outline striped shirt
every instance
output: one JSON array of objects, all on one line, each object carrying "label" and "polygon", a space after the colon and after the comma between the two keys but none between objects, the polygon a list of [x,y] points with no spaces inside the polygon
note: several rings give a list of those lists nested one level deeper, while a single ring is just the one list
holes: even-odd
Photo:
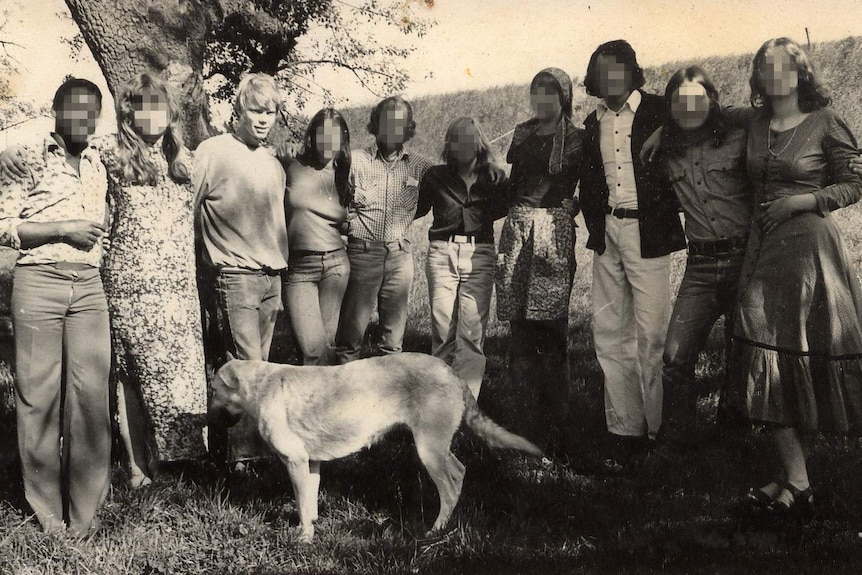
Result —
[{"label": "striped shirt", "polygon": [[17,265],[66,262],[87,264],[99,268],[102,257],[102,242],[98,241],[88,250],[84,251],[64,242],[48,243],[28,249],[20,249],[20,240],[17,230],[23,222],[46,223],[74,220],[87,220],[101,224],[105,223],[107,200],[107,180],[106,171],[98,153],[91,145],[81,153],[78,171],[66,162],[66,151],[50,136],[45,139],[40,149],[25,147],[23,152],[29,171],[23,178],[0,175],[0,245],[20,250]]},{"label": "striped shirt", "polygon": [[416,212],[419,190],[419,183],[427,170],[433,163],[422,154],[402,152],[392,161],[387,161],[380,155],[376,142],[367,148],[353,152],[351,170],[351,180],[354,190],[354,196],[349,215],[351,237],[365,240],[390,242],[404,238]]}]

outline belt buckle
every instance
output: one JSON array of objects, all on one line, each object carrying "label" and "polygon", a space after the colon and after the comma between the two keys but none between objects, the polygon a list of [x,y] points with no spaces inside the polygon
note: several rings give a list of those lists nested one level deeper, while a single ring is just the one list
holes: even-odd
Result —
[{"label": "belt buckle", "polygon": [[452,243],[463,244],[471,243],[471,237],[466,235],[456,234],[451,236],[450,241],[454,242]]}]

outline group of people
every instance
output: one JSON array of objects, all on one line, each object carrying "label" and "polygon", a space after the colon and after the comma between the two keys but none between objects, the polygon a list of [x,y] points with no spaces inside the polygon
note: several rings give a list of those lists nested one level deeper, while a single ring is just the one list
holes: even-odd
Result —
[{"label": "group of people", "polygon": [[[249,74],[237,86],[232,132],[204,140],[193,154],[184,146],[174,88],[154,74],[139,74],[120,87],[116,96],[117,136],[93,139],[102,93],[88,80],[71,79],[60,85],[53,102],[55,129],[39,147],[14,147],[0,154],[0,244],[19,249],[12,294],[18,439],[26,498],[43,528],[87,535],[109,487],[111,431],[109,377],[114,372],[120,430],[134,488],[151,482],[160,462],[194,459],[212,450],[228,462],[260,457],[265,449],[249,421],[226,430],[206,427],[206,359],[216,367],[230,358],[268,360],[277,315],[283,306],[305,366],[341,363],[359,358],[371,314],[378,309],[381,353],[401,352],[415,263],[407,232],[413,220],[432,212],[427,269],[433,354],[447,361],[478,397],[485,372],[484,340],[495,283],[498,317],[510,323],[509,373],[532,384],[552,424],[563,424],[568,408],[567,318],[575,267],[575,215],[582,210],[593,254],[593,337],[604,384],[609,456],[624,464],[646,449],[671,466],[684,456],[696,415],[695,362],[714,323],[724,315],[729,364],[721,408],[771,425],[781,468],[773,481],[744,495],[747,506],[757,510],[797,511],[813,502],[805,463],[812,432],[858,433],[862,419],[862,292],[830,212],[862,198],[862,168],[852,133],[834,112],[805,52],[789,38],[766,41],[752,63],[750,108],[724,108],[706,71],[694,66],[674,73],[663,97],[643,92],[644,74],[629,43],[618,39],[596,48],[583,83],[598,104],[579,129],[572,118],[573,81],[557,67],[540,70],[529,86],[534,117],[516,127],[506,160],[513,166],[507,178],[475,118],[459,116],[446,129],[440,164],[404,148],[416,130],[411,103],[395,95],[373,107],[367,128],[374,141],[365,149],[351,150],[349,127],[340,112],[326,107],[311,118],[299,147],[266,145],[282,101],[272,76]],[[685,276],[671,310],[670,253],[688,247]],[[506,217],[495,248],[493,221]],[[217,333],[220,344],[213,349],[203,333]]]}]

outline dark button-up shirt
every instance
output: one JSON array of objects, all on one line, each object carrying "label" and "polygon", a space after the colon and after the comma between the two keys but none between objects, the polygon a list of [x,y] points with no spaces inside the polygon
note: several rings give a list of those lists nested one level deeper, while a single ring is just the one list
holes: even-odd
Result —
[{"label": "dark button-up shirt", "polygon": [[508,201],[506,191],[507,183],[493,184],[487,171],[483,170],[474,184],[468,190],[466,184],[453,167],[446,165],[438,165],[428,169],[421,182],[416,217],[421,217],[433,208],[434,219],[429,232],[429,240],[448,239],[451,235],[460,234],[476,236],[479,241],[493,242],[493,221],[505,215],[508,208]]},{"label": "dark button-up shirt", "polygon": [[687,147],[681,156],[668,155],[665,160],[672,183],[685,215],[685,233],[689,241],[710,241],[747,235],[751,222],[753,207],[753,188],[746,174],[745,160],[746,148],[746,132],[739,128],[729,131],[719,147],[714,147],[712,141],[708,139],[700,143]]}]

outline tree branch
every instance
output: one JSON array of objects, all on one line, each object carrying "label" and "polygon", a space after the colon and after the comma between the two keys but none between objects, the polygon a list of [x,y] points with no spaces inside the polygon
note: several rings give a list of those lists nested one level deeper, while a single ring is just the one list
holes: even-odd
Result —
[{"label": "tree branch", "polygon": [[318,60],[309,60],[288,62],[278,68],[278,72],[299,65],[318,65],[327,64],[347,69],[351,71],[355,74],[360,71],[392,79],[394,76],[378,70],[366,67],[351,65],[341,61],[326,59],[322,59]]}]

